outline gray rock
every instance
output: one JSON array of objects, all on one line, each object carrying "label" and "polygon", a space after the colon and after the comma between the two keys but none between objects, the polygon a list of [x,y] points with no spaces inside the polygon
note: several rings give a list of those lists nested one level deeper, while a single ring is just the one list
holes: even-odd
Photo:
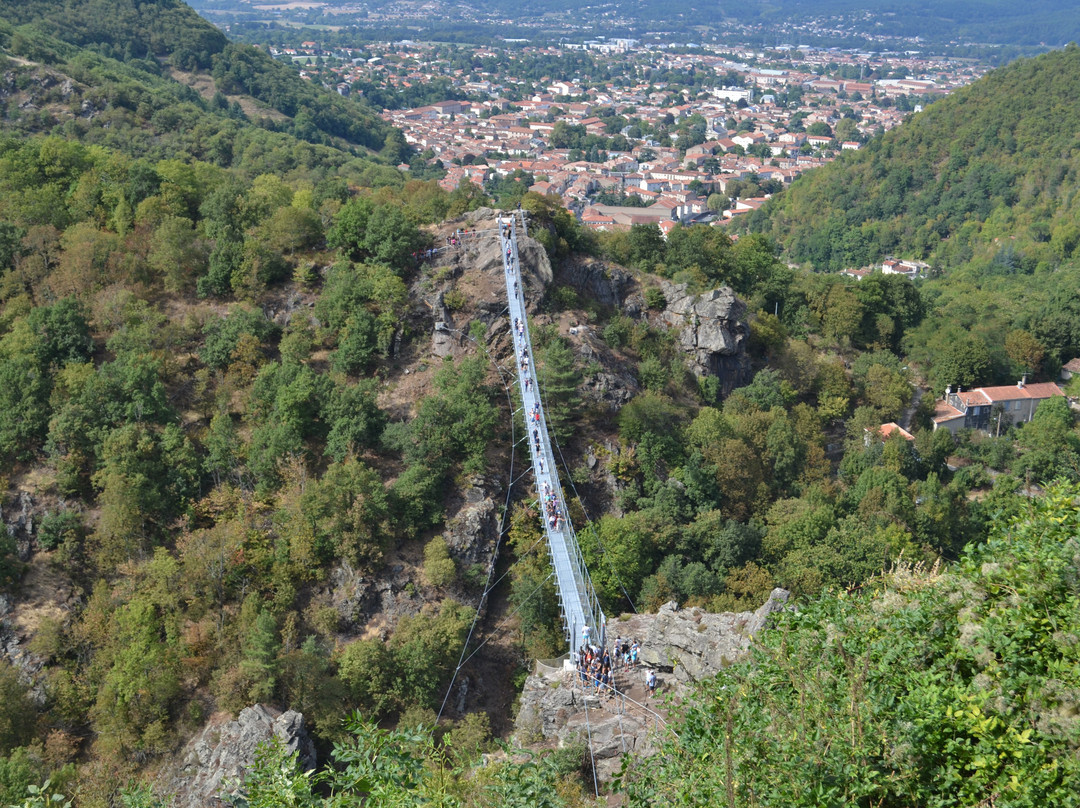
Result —
[{"label": "gray rock", "polygon": [[171,798],[171,804],[177,808],[207,808],[226,805],[225,797],[236,794],[245,774],[253,764],[258,746],[276,736],[289,752],[298,752],[300,765],[306,771],[316,766],[315,748],[306,730],[303,715],[292,710],[281,713],[262,704],[243,709],[235,720],[228,720],[227,716],[212,718],[204,729],[185,746],[175,765],[165,768],[156,780],[156,790],[164,797]]},{"label": "gray rock", "polygon": [[329,576],[330,599],[342,622],[346,626],[355,623],[362,623],[366,614],[372,610],[377,600],[374,580],[359,573],[345,560],[332,569]]},{"label": "gray rock", "polygon": [[590,259],[583,259],[565,262],[559,266],[558,278],[560,282],[567,284],[604,305],[620,307],[633,287],[633,280],[630,274],[621,268],[603,262]]},{"label": "gray rock", "polygon": [[781,588],[774,588],[766,602],[756,610],[746,624],[745,629],[749,636],[754,637],[767,627],[771,615],[789,608],[787,603],[790,596],[790,592]]},{"label": "gray rock", "polygon": [[729,287],[723,287],[698,295],[689,294],[685,285],[662,282],[660,286],[668,303],[659,318],[670,328],[677,331],[680,345],[691,359],[692,370],[699,376],[711,375],[720,378],[722,390],[725,394],[749,380],[749,363],[745,355],[746,342],[749,334],[745,305]]},{"label": "gray rock", "polygon": [[27,562],[32,553],[37,524],[37,513],[32,495],[26,491],[20,491],[14,503],[8,507],[6,511],[0,510],[0,521],[10,537],[15,541],[17,555],[20,561]]},{"label": "gray rock", "polygon": [[475,487],[466,491],[466,503],[449,522],[444,537],[450,554],[461,567],[479,564],[487,565],[494,550],[498,537],[498,514],[494,500],[480,489]]},{"label": "gray rock", "polygon": [[787,607],[788,592],[777,588],[756,612],[710,614],[696,608],[679,609],[676,603],[667,603],[654,615],[624,616],[607,627],[611,635],[642,638],[641,669],[627,672],[616,671],[616,685],[626,696],[626,700],[583,698],[575,674],[554,666],[555,662],[539,664],[524,684],[515,730],[515,740],[522,745],[547,740],[564,745],[589,736],[599,776],[609,780],[619,770],[619,759],[624,751],[642,757],[656,752],[657,733],[663,731],[665,708],[650,700],[645,692],[645,675],[649,668],[672,672],[659,675],[659,693],[677,700],[695,682],[713,675],[745,654],[754,635],[767,628],[769,616]]},{"label": "gray rock", "polygon": [[750,633],[745,628],[752,616],[748,613],[735,614],[731,613],[711,614],[697,608],[680,610],[671,602],[660,608],[644,639],[640,658],[644,664],[654,668],[671,669],[677,679],[683,682],[700,681],[732,663],[745,652],[750,640]]}]

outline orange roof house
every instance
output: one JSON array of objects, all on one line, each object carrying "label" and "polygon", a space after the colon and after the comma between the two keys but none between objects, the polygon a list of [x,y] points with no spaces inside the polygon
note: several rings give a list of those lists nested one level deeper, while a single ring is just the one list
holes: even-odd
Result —
[{"label": "orange roof house", "polygon": [[[1063,391],[1052,382],[1028,384],[1023,379],[1014,386],[995,386],[955,392],[949,387],[943,400],[937,402],[933,419],[934,429],[946,428],[955,434],[960,428],[970,428],[985,431],[1000,429],[1001,425],[1030,422],[1039,404],[1052,397],[1064,395]],[[998,414],[1001,418],[992,418]]]}]

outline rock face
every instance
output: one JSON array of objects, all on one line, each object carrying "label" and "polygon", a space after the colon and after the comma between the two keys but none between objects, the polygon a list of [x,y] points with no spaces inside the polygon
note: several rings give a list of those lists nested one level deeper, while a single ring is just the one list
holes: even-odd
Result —
[{"label": "rock face", "polygon": [[667,326],[678,333],[680,345],[691,359],[692,370],[699,376],[716,376],[720,381],[723,395],[749,381],[749,364],[745,354],[746,342],[749,332],[745,320],[746,313],[745,304],[737,298],[731,288],[723,287],[698,295],[688,294],[686,286],[664,282],[660,285],[668,304],[659,317]]},{"label": "rock face", "polygon": [[299,752],[300,763],[304,770],[314,768],[316,763],[314,746],[307,733],[302,714],[291,710],[282,714],[262,704],[243,709],[235,720],[228,720],[227,716],[212,718],[202,732],[190,741],[181,752],[177,766],[165,770],[158,780],[156,790],[177,808],[210,808],[229,804],[221,797],[236,793],[237,786],[253,763],[258,745],[277,737],[289,752]]},{"label": "rock face", "polygon": [[[381,631],[395,624],[401,617],[414,615],[420,611],[426,600],[422,593],[423,581],[416,571],[403,563],[387,563],[374,573],[358,570],[343,559],[331,570],[325,585],[316,592],[316,597],[337,611],[341,630],[347,634],[362,633],[363,627],[377,619]],[[487,569],[496,550],[499,531],[499,511],[496,504],[498,483],[479,476],[470,479],[463,498],[450,505],[443,537],[450,554],[460,569],[476,566]]]},{"label": "rock face", "polygon": [[33,497],[26,491],[19,491],[16,501],[0,512],[0,521],[10,537],[15,541],[17,555],[20,561],[27,561],[31,554],[37,525],[36,520],[37,514]]},{"label": "rock face", "polygon": [[444,536],[450,554],[460,566],[464,567],[480,564],[486,567],[489,563],[498,539],[498,512],[495,502],[483,487],[473,486],[466,490],[466,501],[456,515],[449,520]]},{"label": "rock face", "polygon": [[641,659],[644,664],[659,669],[670,669],[676,678],[683,682],[695,682],[707,678],[735,661],[746,651],[753,636],[761,631],[767,624],[768,616],[785,607],[789,593],[785,590],[776,588],[765,603],[754,613],[730,613],[710,614],[696,608],[680,610],[674,602],[662,606],[649,627],[642,645]]},{"label": "rock face", "polygon": [[[697,376],[716,376],[720,382],[720,392],[724,395],[750,381],[750,366],[745,352],[748,333],[745,305],[729,287],[723,287],[697,295],[689,294],[686,285],[661,281],[660,288],[667,301],[666,307],[653,322],[676,332],[682,349],[690,359],[690,368]],[[618,308],[633,319],[648,316],[648,308],[640,286],[628,271],[589,258],[565,262],[558,269],[558,281],[569,285],[602,304]]]},{"label": "rock face", "polygon": [[621,307],[635,285],[630,274],[621,268],[590,259],[581,259],[565,262],[559,269],[559,281],[572,286],[603,305]]}]

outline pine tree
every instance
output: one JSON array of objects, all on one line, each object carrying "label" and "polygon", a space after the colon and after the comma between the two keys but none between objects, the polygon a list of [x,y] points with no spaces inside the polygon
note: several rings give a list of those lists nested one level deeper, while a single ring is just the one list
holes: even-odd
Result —
[{"label": "pine tree", "polygon": [[543,399],[548,426],[555,440],[564,445],[573,435],[574,425],[581,403],[578,388],[582,376],[575,366],[574,358],[569,344],[564,339],[553,339],[538,352],[538,381]]}]

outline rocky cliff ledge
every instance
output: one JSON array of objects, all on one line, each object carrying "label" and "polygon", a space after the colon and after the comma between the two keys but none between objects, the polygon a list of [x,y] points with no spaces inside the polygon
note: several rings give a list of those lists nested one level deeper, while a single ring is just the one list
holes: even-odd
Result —
[{"label": "rocky cliff ledge", "polygon": [[[619,770],[621,754],[650,755],[655,749],[656,735],[664,729],[683,692],[694,683],[715,674],[745,654],[755,635],[766,629],[771,615],[787,607],[788,591],[777,588],[756,612],[710,614],[696,608],[680,609],[674,604],[665,604],[656,615],[630,615],[608,624],[609,643],[618,636],[639,640],[643,646],[638,668],[616,672],[616,685],[623,697],[605,698],[583,692],[576,672],[565,670],[561,659],[537,663],[524,685],[514,731],[515,741],[522,745],[546,742],[561,745],[590,742],[598,774],[607,780]],[[649,670],[658,671],[658,696],[649,696],[644,681]]]},{"label": "rocky cliff ledge", "polygon": [[254,762],[257,746],[277,737],[289,752],[299,752],[299,760],[304,770],[315,768],[316,761],[314,745],[307,733],[303,716],[292,709],[283,713],[260,703],[242,710],[234,721],[224,714],[212,717],[203,730],[188,743],[178,756],[177,765],[164,767],[164,776],[156,785],[156,790],[175,808],[209,808],[228,805],[244,775]]},{"label": "rocky cliff ledge", "polygon": [[690,369],[700,377],[712,376],[718,378],[720,394],[725,395],[750,381],[750,364],[746,352],[749,331],[746,320],[746,306],[728,286],[696,294],[689,293],[687,285],[658,281],[666,303],[660,312],[650,312],[645,299],[642,282],[629,271],[600,260],[579,257],[558,266],[554,281],[571,286],[600,303],[620,310],[634,319],[645,317],[657,325],[675,332],[681,348],[687,356]]}]

